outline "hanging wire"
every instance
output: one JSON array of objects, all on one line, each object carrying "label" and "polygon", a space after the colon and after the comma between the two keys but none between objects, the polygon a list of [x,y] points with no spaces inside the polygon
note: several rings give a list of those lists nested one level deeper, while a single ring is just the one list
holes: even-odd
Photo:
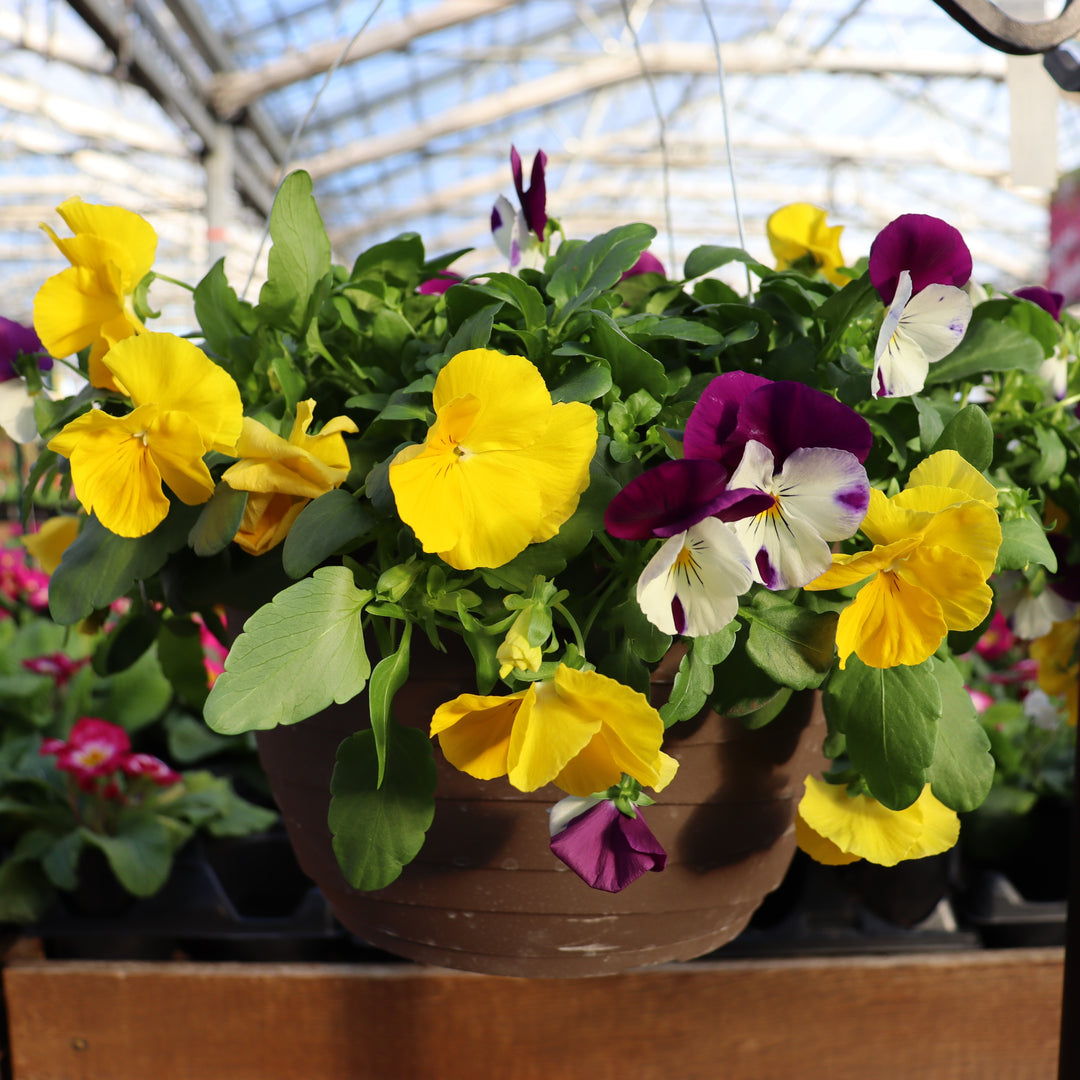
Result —
[{"label": "hanging wire", "polygon": [[658,140],[661,153],[662,167],[662,191],[665,225],[668,238],[668,251],[669,265],[674,269],[676,262],[676,256],[671,199],[670,168],[667,144],[667,124],[652,75],[647,65],[638,35],[634,26],[627,0],[620,0],[625,24],[631,36],[635,53],[645,82],[647,86],[659,127]]},{"label": "hanging wire", "polygon": [[[292,159],[295,148],[300,137],[318,104],[330,81],[355,43],[365,31],[383,6],[385,0],[376,0],[371,10],[355,33],[344,46],[327,71],[307,110],[296,125],[288,141],[281,166],[282,183],[285,177],[288,164]],[[240,299],[245,298],[253,280],[264,247],[269,235],[270,226],[268,217],[263,229],[251,268]]]},{"label": "hanging wire", "polygon": [[[743,222],[740,208],[737,183],[733,160],[733,145],[730,129],[725,81],[725,72],[721,52],[721,43],[712,16],[709,0],[701,0],[702,9],[708,25],[716,59],[725,145],[727,153],[729,177],[732,195],[732,202],[740,247],[745,250],[746,244]],[[749,267],[744,263],[746,277],[748,298],[753,299],[753,285]]]}]

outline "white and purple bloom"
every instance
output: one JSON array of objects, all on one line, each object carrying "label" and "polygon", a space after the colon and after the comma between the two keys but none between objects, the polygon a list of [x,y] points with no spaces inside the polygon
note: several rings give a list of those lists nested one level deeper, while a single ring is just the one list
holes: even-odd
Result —
[{"label": "white and purple bloom", "polygon": [[757,491],[729,487],[730,471],[717,461],[681,459],[664,462],[633,479],[610,503],[604,516],[608,533],[621,539],[644,540],[657,536],[666,540],[644,569],[636,587],[637,602],[649,620],[665,633],[695,637],[718,632],[736,616],[739,596],[748,589],[754,579],[749,556],[727,523],[765,510],[773,503],[769,496]]},{"label": "white and purple bloom", "polygon": [[874,396],[907,396],[922,391],[931,364],[952,353],[964,336],[971,318],[972,302],[964,288],[971,276],[972,262],[970,252],[959,231],[944,221],[928,215],[906,214],[889,223],[874,240],[869,257],[870,280],[888,309],[876,343],[872,382]]},{"label": "white and purple bloom", "polygon": [[612,800],[602,796],[563,798],[550,812],[551,851],[591,887],[609,892],[619,892],[645,873],[663,871],[668,856],[643,819],[639,806],[628,806],[629,813],[624,813]]},{"label": "white and purple bloom", "polygon": [[522,162],[516,147],[511,147],[511,164],[520,210],[516,211],[508,199],[500,195],[491,212],[491,228],[494,241],[502,254],[509,259],[511,268],[515,270],[522,265],[531,266],[538,265],[542,254],[541,248],[547,224],[545,171],[547,158],[543,150],[538,150],[533,161],[529,189],[524,188]]},{"label": "white and purple bloom", "polygon": [[633,266],[621,275],[620,280],[629,278],[648,273],[654,273],[666,277],[666,271],[660,259],[649,251],[645,249]]},{"label": "white and purple bloom", "polygon": [[[1061,343],[1054,348],[1053,355],[1044,360],[1039,369],[1039,375],[1047,383],[1053,398],[1057,400],[1063,399],[1067,393],[1069,361],[1075,359]],[[1028,286],[1015,290],[1014,296],[1034,303],[1052,316],[1056,321],[1060,322],[1065,299],[1064,294],[1039,286]]]},{"label": "white and purple bloom", "polygon": [[37,356],[39,369],[43,371],[51,370],[53,361],[45,354],[39,338],[32,328],[0,316],[0,427],[16,442],[22,444],[32,442],[38,435],[34,415],[34,396],[15,367],[15,361],[20,355]]},{"label": "white and purple bloom", "polygon": [[768,500],[753,513],[732,521],[731,527],[752,562],[753,578],[770,589],[797,588],[815,579],[832,564],[830,543],[853,536],[865,516],[869,502],[869,484],[863,464],[873,441],[868,423],[852,409],[827,394],[797,382],[776,382],[741,371],[720,375],[709,384],[687,422],[683,444],[687,458],[715,459],[734,470],[728,482],[733,489],[754,489]]},{"label": "white and purple bloom", "polygon": [[1014,296],[1034,303],[1052,316],[1056,321],[1060,322],[1065,299],[1064,294],[1039,286],[1028,286],[1015,290]]}]

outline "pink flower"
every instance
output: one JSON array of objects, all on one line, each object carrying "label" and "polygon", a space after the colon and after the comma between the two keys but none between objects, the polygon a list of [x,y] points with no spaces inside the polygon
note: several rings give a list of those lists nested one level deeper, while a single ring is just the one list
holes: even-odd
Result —
[{"label": "pink flower", "polygon": [[121,766],[125,774],[132,777],[146,777],[156,784],[166,786],[180,782],[182,778],[180,774],[167,765],[164,761],[152,755],[144,753],[135,753],[127,756],[123,761]]},{"label": "pink flower", "polygon": [[82,717],[74,725],[67,741],[54,750],[42,751],[56,754],[58,769],[71,773],[82,782],[106,775],[120,767],[130,750],[130,740],[127,733],[122,727],[97,718]]},{"label": "pink flower", "polygon": [[224,670],[224,663],[228,650],[196,615],[196,618],[200,628],[200,640],[203,651],[203,661],[207,674],[207,687],[212,687],[217,678]]},{"label": "pink flower", "polygon": [[989,661],[997,660],[1016,645],[1016,638],[1009,627],[1005,617],[1000,610],[996,610],[986,631],[975,646],[975,650],[980,656]]},{"label": "pink flower", "polygon": [[22,661],[22,666],[33,673],[52,676],[58,687],[64,687],[79,670],[90,662],[88,657],[77,660],[73,659],[62,653],[58,652]]},{"label": "pink flower", "polygon": [[976,714],[981,715],[994,704],[995,699],[990,695],[983,691],[971,687],[967,687],[968,693],[976,709]]}]

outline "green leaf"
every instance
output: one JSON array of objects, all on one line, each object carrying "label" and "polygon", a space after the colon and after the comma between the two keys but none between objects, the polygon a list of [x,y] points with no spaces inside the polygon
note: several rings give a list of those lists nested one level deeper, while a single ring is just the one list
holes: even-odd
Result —
[{"label": "green leaf", "polygon": [[1053,573],[1057,570],[1057,558],[1049,543],[1045,529],[1036,521],[1026,514],[1021,517],[1004,520],[1001,524],[1002,534],[1002,543],[998,553],[995,571],[1024,570],[1032,563],[1037,563]]},{"label": "green leaf", "polygon": [[124,594],[138,581],[151,577],[164,565],[169,555],[184,546],[189,532],[199,512],[199,508],[173,503],[167,518],[147,536],[133,539],[116,536],[99,523],[95,515],[89,517],[78,536],[64,552],[62,560],[50,580],[49,593],[50,613],[59,624],[70,625],[105,607]]},{"label": "green leaf", "polygon": [[399,646],[394,652],[382,658],[372,672],[368,688],[370,721],[378,757],[377,787],[381,787],[385,776],[389,727],[392,721],[392,700],[409,675],[410,647],[412,624],[406,622]]},{"label": "green leaf", "polygon": [[118,881],[132,896],[143,897],[153,895],[164,885],[171,871],[175,844],[175,834],[160,818],[133,811],[122,816],[115,835],[103,835],[83,827],[81,833],[85,841],[101,849]]},{"label": "green leaf", "polygon": [[173,690],[161,667],[155,650],[147,652],[131,667],[110,677],[107,682],[104,693],[96,703],[102,715],[131,731],[136,731],[157,719],[169,705],[173,695]]},{"label": "green leaf", "polygon": [[930,366],[926,385],[952,384],[980,376],[985,372],[1022,370],[1036,371],[1045,357],[1043,348],[1037,340],[1015,327],[1005,323],[988,320],[973,322],[961,344],[949,355]]},{"label": "green leaf", "polygon": [[934,674],[941,690],[942,709],[933,761],[928,773],[933,793],[943,804],[958,812],[966,812],[976,809],[985,799],[993,782],[995,766],[989,737],[979,723],[974,704],[965,686],[963,676],[954,662],[934,661]]},{"label": "green leaf", "polygon": [[309,302],[318,285],[331,270],[331,249],[324,225],[312,195],[312,180],[306,172],[296,171],[286,177],[279,188],[271,211],[269,225],[272,246],[268,258],[268,278],[262,287],[256,312],[262,321],[301,337],[305,331]]},{"label": "green leaf", "polygon": [[345,703],[362,691],[371,672],[362,633],[362,612],[374,593],[356,588],[351,572],[343,567],[322,567],[309,577],[282,591],[249,619],[226,659],[225,671],[218,677],[207,700],[204,715],[211,728],[222,734],[271,729],[279,724],[297,723],[334,703]]},{"label": "green leaf", "polygon": [[229,357],[235,352],[237,341],[243,342],[256,330],[257,322],[252,305],[240,300],[227,281],[223,258],[218,260],[195,288],[193,296],[195,317],[203,333],[205,343],[209,351],[220,357]]},{"label": "green leaf", "polygon": [[519,311],[524,318],[526,329],[536,330],[546,325],[547,313],[543,297],[539,291],[516,275],[507,273],[495,273],[488,276],[483,284],[471,283],[473,289],[509,303]]},{"label": "green leaf", "polygon": [[338,750],[332,780],[328,824],[333,837],[333,849],[346,880],[356,889],[377,890],[393,882],[421,848],[435,813],[436,770],[431,742],[425,732],[393,723],[389,724],[385,774],[379,784],[379,758],[372,731],[362,731],[344,740]]},{"label": "green leaf", "polygon": [[624,400],[636,391],[644,389],[655,399],[663,402],[669,390],[667,375],[663,364],[627,337],[610,316],[598,311],[592,313],[592,321],[589,333],[591,347],[610,365],[612,381],[620,387]]},{"label": "green leaf", "polygon": [[835,671],[824,689],[824,707],[831,726],[843,732],[852,767],[861,773],[874,797],[891,810],[902,810],[915,801],[925,786],[928,769],[933,761],[939,719],[942,713],[942,698],[932,659],[917,666],[899,666],[885,669],[871,668],[851,655],[845,668]]},{"label": "green leaf", "polygon": [[226,549],[235,536],[241,524],[248,497],[248,492],[234,490],[226,482],[219,482],[210,500],[202,505],[199,515],[188,536],[188,543],[196,555],[202,557],[212,556]]},{"label": "green leaf", "polygon": [[666,727],[694,716],[705,706],[714,686],[714,666],[722,661],[730,653],[735,641],[735,627],[731,625],[716,633],[692,640],[687,653],[682,660],[673,683],[669,700],[658,710]]},{"label": "green leaf", "polygon": [[110,632],[102,637],[94,652],[93,667],[98,675],[112,675],[131,667],[152,647],[161,622],[161,616],[157,612],[136,609],[122,618]]},{"label": "green leaf", "polygon": [[631,268],[656,234],[656,229],[649,225],[637,223],[618,227],[576,246],[563,245],[549,263],[554,268],[546,289],[557,305],[556,325],[564,325],[573,312],[592,303],[597,296],[615,286],[622,274]]},{"label": "green leaf", "polygon": [[770,593],[761,593],[762,603],[756,603],[747,616],[751,619],[746,651],[751,660],[776,683],[797,690],[818,687],[832,667],[838,614],[834,612],[816,613],[789,603]]},{"label": "green leaf", "polygon": [[703,245],[691,251],[684,265],[684,277],[688,281],[705,275],[716,269],[733,262],[743,263],[760,277],[773,274],[773,270],[756,261],[742,249],[728,246]]},{"label": "green leaf", "polygon": [[181,700],[195,708],[201,709],[208,694],[208,674],[204,660],[204,653],[199,629],[191,620],[175,618],[163,622],[157,635],[157,655],[161,670]]},{"label": "green leaf", "polygon": [[0,922],[32,923],[40,919],[56,895],[39,863],[16,858],[7,858],[0,866]]},{"label": "green leaf", "polygon": [[1037,446],[1038,457],[1029,474],[1028,482],[1034,485],[1042,485],[1049,481],[1060,477],[1066,468],[1067,460],[1067,452],[1061,437],[1053,429],[1040,425],[1036,425],[1033,432]]},{"label": "green leaf", "polygon": [[77,869],[80,856],[84,847],[85,841],[79,829],[75,828],[62,837],[57,838],[55,842],[44,855],[41,861],[42,867],[50,881],[57,888],[69,891],[74,890],[78,883]]},{"label": "green leaf", "polygon": [[932,453],[945,449],[954,449],[981,473],[990,466],[993,456],[993,428],[986,414],[981,407],[975,404],[969,404],[959,411],[945,426],[932,448]]},{"label": "green leaf", "polygon": [[369,509],[345,490],[336,489],[325,493],[305,506],[291,528],[283,544],[282,559],[284,570],[290,577],[298,579],[303,577],[333,554],[351,547],[375,526],[375,519]]}]

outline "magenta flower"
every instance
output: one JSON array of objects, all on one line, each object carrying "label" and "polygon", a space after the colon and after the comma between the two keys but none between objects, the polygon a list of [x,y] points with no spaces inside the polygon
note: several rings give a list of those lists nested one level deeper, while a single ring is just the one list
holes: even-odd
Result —
[{"label": "magenta flower", "polygon": [[53,360],[44,353],[44,349],[36,333],[32,328],[10,319],[0,316],[0,383],[19,376],[13,365],[15,360],[21,353],[29,356],[38,355],[38,365],[41,370],[46,371],[52,368]]},{"label": "magenta flower", "polygon": [[[552,810],[551,851],[591,887],[609,892],[619,892],[646,872],[658,872],[664,869],[667,859],[666,853],[644,821],[639,807],[633,807],[634,817],[622,813],[612,800],[591,798],[564,800]],[[578,812],[565,825],[566,810]],[[577,807],[563,807],[570,802],[586,807],[583,812]]]},{"label": "magenta flower", "polygon": [[543,150],[538,150],[533,161],[530,188],[524,189],[521,157],[515,148],[511,147],[511,165],[520,211],[515,211],[508,199],[500,195],[491,212],[491,228],[494,241],[502,254],[509,259],[511,268],[516,270],[521,264],[532,266],[538,264],[547,223],[545,173],[547,157]]},{"label": "magenta flower", "polygon": [[931,364],[952,353],[965,335],[972,313],[971,300],[962,288],[969,280],[972,268],[971,255],[959,231],[942,220],[927,215],[909,214],[898,217],[880,232],[871,246],[869,265],[870,280],[888,309],[876,343],[872,382],[874,396],[907,396],[922,391]]},{"label": "magenta flower", "polygon": [[80,782],[106,775],[121,767],[130,750],[130,740],[127,733],[122,727],[97,718],[83,717],[75,723],[66,742],[57,745],[52,739],[43,744],[42,752],[56,755],[56,766],[63,771],[72,773]]},{"label": "magenta flower", "polygon": [[639,606],[653,624],[666,633],[698,637],[719,631],[734,618],[738,608],[737,597],[748,589],[753,579],[748,556],[727,523],[760,511],[772,503],[769,498],[756,491],[729,487],[729,469],[716,461],[681,459],[664,462],[633,479],[610,503],[605,514],[605,526],[610,534],[623,539],[642,540],[658,536],[666,541],[649,562],[637,583],[636,596]]},{"label": "magenta flower", "polygon": [[124,758],[121,764],[122,772],[131,777],[145,777],[160,786],[168,786],[182,781],[182,776],[160,759],[147,753],[133,753]]},{"label": "magenta flower", "polygon": [[76,660],[60,652],[23,660],[21,665],[32,673],[51,676],[59,687],[64,687],[76,673],[90,662],[89,657]]},{"label": "magenta flower", "polygon": [[797,382],[775,382],[744,372],[732,372],[717,377],[709,384],[687,422],[683,444],[687,457],[716,460],[733,470],[729,483],[732,488],[757,490],[766,500],[750,515],[743,514],[730,525],[752,561],[754,579],[772,590],[797,587],[812,581],[831,566],[831,543],[852,536],[865,516],[869,501],[869,484],[863,464],[873,442],[869,424],[852,409],[824,393]]},{"label": "magenta flower", "polygon": [[1028,286],[1015,290],[1014,296],[1031,301],[1049,313],[1056,321],[1060,321],[1065,299],[1064,294],[1039,286]]},{"label": "magenta flower", "polygon": [[986,630],[975,645],[975,650],[978,655],[991,662],[999,659],[1017,645],[1017,639],[1010,628],[1002,611],[998,609],[994,613]]},{"label": "magenta flower", "polygon": [[649,251],[645,249],[633,266],[621,275],[620,280],[624,280],[628,278],[647,273],[656,273],[666,277],[666,271],[661,261]]},{"label": "magenta flower", "polygon": [[422,295],[442,295],[453,285],[461,282],[465,279],[461,275],[449,270],[439,270],[433,277],[422,282],[417,288],[417,292]]}]

